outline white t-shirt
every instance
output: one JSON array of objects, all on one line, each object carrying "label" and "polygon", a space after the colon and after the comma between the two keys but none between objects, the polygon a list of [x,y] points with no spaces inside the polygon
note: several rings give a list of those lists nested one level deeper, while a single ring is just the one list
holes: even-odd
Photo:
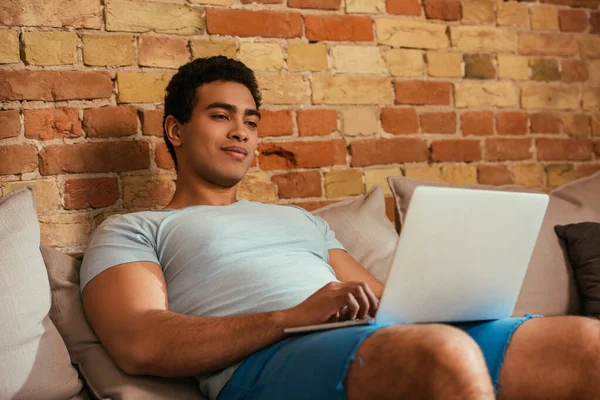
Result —
[{"label": "white t-shirt", "polygon": [[[242,200],[227,206],[192,206],[177,210],[170,209],[132,213],[110,217],[95,231],[84,257],[80,276],[81,290],[97,275],[115,265],[138,261],[152,261],[161,266],[166,282],[170,311],[188,315],[209,316],[231,316],[287,309],[300,303],[326,284],[337,279],[329,263],[328,250],[336,248],[343,249],[326,222],[299,207],[267,204]],[[240,364],[237,364],[209,376],[199,376],[200,388],[205,396],[214,399]]]}]

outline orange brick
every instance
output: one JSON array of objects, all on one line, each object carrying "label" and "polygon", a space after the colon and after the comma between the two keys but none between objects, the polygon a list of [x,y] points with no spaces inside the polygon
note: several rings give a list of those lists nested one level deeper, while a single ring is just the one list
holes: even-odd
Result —
[{"label": "orange brick", "polygon": [[575,82],[584,82],[588,80],[589,74],[587,65],[584,61],[567,59],[568,60],[561,60],[561,77],[562,81],[570,83]]},{"label": "orange brick", "polygon": [[373,33],[372,18],[363,16],[331,15],[307,15],[304,17],[306,32],[306,38],[311,41],[373,41]]},{"label": "orange brick", "polygon": [[592,117],[592,123],[591,121],[592,129],[592,135],[595,135],[600,136],[600,112],[593,114]]},{"label": "orange brick", "polygon": [[142,66],[176,68],[188,62],[190,58],[188,47],[188,42],[186,39],[159,37],[144,35],[139,38],[139,65]]},{"label": "orange brick", "polygon": [[415,110],[411,108],[382,108],[380,117],[383,130],[389,133],[396,134],[404,134],[419,133],[419,122],[417,114]]},{"label": "orange brick", "polygon": [[247,37],[251,36],[274,37],[278,37],[285,38],[302,36],[302,18],[300,14],[287,12],[259,11],[207,8],[206,11],[206,23],[208,33],[212,34]]},{"label": "orange brick", "polygon": [[531,128],[531,133],[560,133],[561,129],[561,123],[558,114],[554,113],[546,112],[530,114]]},{"label": "orange brick", "polygon": [[423,5],[425,12],[426,17],[429,19],[436,19],[450,21],[455,21],[461,19],[461,7],[460,3],[456,0],[423,0]]},{"label": "orange brick", "polygon": [[479,140],[470,140],[460,139],[458,140],[437,140],[432,142],[432,160],[440,162],[464,162],[477,161],[481,160],[481,149]]},{"label": "orange brick", "polygon": [[588,23],[588,18],[586,12],[579,10],[559,10],[559,23],[561,31],[570,32],[582,32],[586,30]]},{"label": "orange brick", "polygon": [[337,129],[337,110],[299,110],[297,113],[297,117],[298,131],[301,136],[322,135],[326,135],[331,133]]},{"label": "orange brick", "polygon": [[259,124],[258,133],[259,137],[272,136],[278,136],[291,135],[293,132],[293,125],[291,111],[287,110],[271,111],[273,110],[261,110],[261,120]]},{"label": "orange brick", "polygon": [[521,32],[519,32],[519,42],[518,46],[519,50],[519,54],[525,55],[558,56],[576,56],[578,53],[578,48],[574,36],[557,33],[522,32]]},{"label": "orange brick", "polygon": [[40,164],[40,174],[45,175],[51,175],[66,172],[76,173],[89,172],[119,172],[148,169],[150,165],[150,151],[148,143],[136,141],[116,141],[112,142],[106,142],[50,145],[41,150],[39,154]]},{"label": "orange brick", "polygon": [[500,139],[496,138],[489,138],[486,140],[485,153],[485,161],[500,161],[523,160],[531,159],[532,155],[531,144],[531,140],[523,138],[513,139],[504,138]]},{"label": "orange brick", "polygon": [[274,170],[296,168],[314,168],[337,165],[346,165],[346,145],[344,140],[332,140],[328,141],[292,142],[272,142],[259,144],[259,164],[261,169],[266,170]]},{"label": "orange brick", "polygon": [[0,139],[18,136],[20,132],[20,116],[18,110],[8,110],[6,111],[0,111]]},{"label": "orange brick", "polygon": [[599,0],[540,0],[542,4],[545,3],[559,5],[575,7],[585,7],[593,9],[597,8],[599,4]]},{"label": "orange brick", "polygon": [[451,84],[448,82],[422,81],[412,80],[414,81],[405,81],[395,82],[395,99],[396,104],[415,104],[438,105],[450,105],[451,91],[452,93]]},{"label": "orange brick", "polygon": [[524,112],[518,111],[509,111],[496,114],[496,126],[498,134],[513,135],[523,135],[527,134],[528,130],[528,114]]},{"label": "orange brick", "polygon": [[122,106],[120,107],[105,107],[85,110],[83,123],[85,131],[88,137],[100,137],[104,138],[111,137],[117,137],[135,135],[138,127],[137,112],[136,108],[132,106]]},{"label": "orange brick", "polygon": [[422,14],[421,9],[421,5],[418,0],[386,0],[386,7],[387,13],[392,14],[419,16]]},{"label": "orange brick", "polygon": [[[108,72],[84,71],[50,71],[0,70],[0,82],[4,83],[0,88],[0,100],[41,100],[48,101],[103,98],[108,98],[112,96],[112,81]],[[35,81],[35,85],[30,83]]]},{"label": "orange brick", "polygon": [[23,111],[25,122],[25,136],[32,139],[49,140],[60,138],[70,138],[82,136],[82,125],[79,119],[77,110],[73,108],[61,108],[57,109],[47,109],[25,110]]},{"label": "orange brick", "polygon": [[143,135],[163,137],[164,134],[163,129],[163,118],[164,112],[161,110],[143,110],[141,115],[142,125],[142,129]]},{"label": "orange brick", "polygon": [[580,139],[576,138],[566,139],[540,138],[536,140],[537,156],[539,161],[584,161],[592,159],[592,141],[589,139]]},{"label": "orange brick", "polygon": [[455,133],[456,131],[457,120],[455,112],[424,112],[420,114],[420,120],[422,128],[422,133]]},{"label": "orange brick", "polygon": [[36,149],[34,145],[24,144],[18,145],[0,146],[0,175],[4,175],[19,174],[33,171],[37,168],[38,162],[36,154]]},{"label": "orange brick", "polygon": [[277,185],[279,198],[295,198],[318,197],[322,197],[322,189],[321,176],[318,171],[304,171],[302,172],[293,172],[276,175],[271,178],[271,181]]},{"label": "orange brick", "polygon": [[260,4],[280,4],[284,1],[282,0],[241,0],[241,3],[244,4],[249,4],[253,3]]},{"label": "orange brick", "polygon": [[308,9],[315,9],[338,10],[341,4],[341,0],[288,0],[287,4],[288,7]]},{"label": "orange brick", "polygon": [[491,185],[504,185],[513,183],[512,176],[507,166],[501,165],[479,165],[478,168],[478,181],[480,184]]},{"label": "orange brick", "polygon": [[410,162],[424,162],[428,160],[429,156],[429,151],[426,143],[423,139],[401,138],[394,138],[392,139],[371,139],[354,141],[350,143],[352,159],[351,164],[354,167],[373,165],[380,165]]},{"label": "orange brick", "polygon": [[171,155],[168,150],[167,146],[165,142],[161,142],[156,144],[155,151],[155,162],[158,168],[167,169],[174,169],[175,167],[174,161]]},{"label": "orange brick", "polygon": [[600,11],[590,12],[590,21],[589,19],[590,27],[590,32],[588,33],[593,34],[600,33]]},{"label": "orange brick", "polygon": [[101,178],[69,179],[65,180],[64,187],[64,197],[65,209],[69,210],[78,209],[107,207],[115,204],[119,198],[119,191],[117,177],[103,177]]},{"label": "orange brick", "polygon": [[471,112],[463,112],[461,115],[461,126],[463,135],[469,135],[486,136],[493,135],[494,132],[493,127],[493,111],[473,111]]}]

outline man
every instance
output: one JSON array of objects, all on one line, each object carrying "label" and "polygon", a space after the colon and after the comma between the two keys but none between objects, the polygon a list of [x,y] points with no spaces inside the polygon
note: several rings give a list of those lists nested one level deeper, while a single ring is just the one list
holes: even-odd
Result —
[{"label": "man", "polygon": [[253,72],[239,62],[222,57],[195,60],[181,67],[168,86],[165,99],[164,138],[177,166],[178,176],[175,194],[166,209],[111,217],[94,233],[80,272],[85,314],[112,358],[127,373],[169,377],[198,376],[203,393],[212,399],[484,399],[514,399],[600,399],[600,322],[578,317],[516,318],[455,326],[437,324],[390,326],[363,326],[285,337],[284,328],[375,315],[383,286],[346,252],[324,221],[299,208],[236,200],[236,188],[249,168],[257,148],[260,96]]}]

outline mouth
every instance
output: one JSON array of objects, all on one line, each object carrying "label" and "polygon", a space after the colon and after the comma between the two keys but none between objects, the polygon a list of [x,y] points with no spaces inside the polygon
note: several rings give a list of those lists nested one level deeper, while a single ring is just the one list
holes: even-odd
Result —
[{"label": "mouth", "polygon": [[246,149],[238,146],[228,146],[221,149],[224,151],[228,154],[236,159],[241,160],[245,159],[247,157],[248,153]]}]

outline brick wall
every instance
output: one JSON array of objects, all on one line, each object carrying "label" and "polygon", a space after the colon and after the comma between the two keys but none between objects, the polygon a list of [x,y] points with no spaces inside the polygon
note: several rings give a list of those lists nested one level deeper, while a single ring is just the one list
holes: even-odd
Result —
[{"label": "brick wall", "polygon": [[178,66],[196,57],[223,54],[242,60],[257,72],[265,102],[259,158],[240,188],[240,196],[261,201],[300,204],[309,209],[360,194],[379,183],[387,191],[385,176],[400,175],[458,183],[519,184],[544,190],[600,170],[600,0],[533,0],[527,1],[459,0],[256,0],[182,0],[144,1],[122,0],[4,0],[0,12],[0,189],[3,195],[25,184],[35,186],[44,243],[74,251],[83,248],[92,229],[109,214],[159,207],[167,203],[174,188],[174,168],[162,139],[160,103],[165,85]]}]

